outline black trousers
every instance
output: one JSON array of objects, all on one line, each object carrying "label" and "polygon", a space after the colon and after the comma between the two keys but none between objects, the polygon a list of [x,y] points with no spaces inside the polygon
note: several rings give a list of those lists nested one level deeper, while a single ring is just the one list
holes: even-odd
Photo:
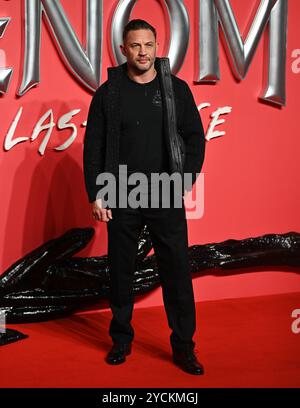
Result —
[{"label": "black trousers", "polygon": [[172,348],[189,347],[194,348],[195,343],[192,339],[195,332],[195,305],[192,280],[188,257],[188,244],[186,216],[184,204],[182,197],[182,208],[176,208],[149,208],[112,208],[112,219],[107,222],[108,240],[108,258],[110,278],[110,307],[113,314],[109,329],[109,333],[114,343],[130,343],[134,337],[134,330],[131,323],[134,304],[133,281],[140,228],[146,223],[150,233],[157,262],[159,275],[162,288],[163,300],[169,326],[171,330],[170,341]]}]

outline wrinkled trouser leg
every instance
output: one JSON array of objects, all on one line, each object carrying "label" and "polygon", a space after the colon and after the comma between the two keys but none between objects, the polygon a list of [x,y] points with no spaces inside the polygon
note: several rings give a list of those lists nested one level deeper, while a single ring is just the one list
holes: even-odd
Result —
[{"label": "wrinkled trouser leg", "polygon": [[109,333],[114,343],[128,343],[132,341],[134,337],[134,331],[131,322],[134,302],[133,289],[133,280],[138,244],[138,239],[141,223],[141,215],[138,210],[127,208],[112,208],[112,219],[107,222],[108,240],[108,260],[110,275],[110,294],[109,299],[113,317],[110,324]]},{"label": "wrinkled trouser leg", "polygon": [[196,317],[194,295],[188,253],[188,246],[187,225],[184,205],[180,208],[162,208],[142,209],[142,213],[149,229],[157,262],[159,275],[161,283],[164,304],[169,326],[172,331],[170,337],[171,346],[179,348],[181,346],[194,348],[195,344],[192,338],[195,332],[196,326]]}]

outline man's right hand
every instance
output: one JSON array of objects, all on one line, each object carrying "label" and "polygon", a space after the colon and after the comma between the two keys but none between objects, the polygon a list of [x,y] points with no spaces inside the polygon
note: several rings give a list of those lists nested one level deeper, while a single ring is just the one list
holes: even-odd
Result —
[{"label": "man's right hand", "polygon": [[93,216],[96,221],[103,221],[108,222],[111,218],[112,220],[112,213],[111,209],[103,208],[102,207],[102,200],[100,199],[96,199],[92,204],[92,210]]}]

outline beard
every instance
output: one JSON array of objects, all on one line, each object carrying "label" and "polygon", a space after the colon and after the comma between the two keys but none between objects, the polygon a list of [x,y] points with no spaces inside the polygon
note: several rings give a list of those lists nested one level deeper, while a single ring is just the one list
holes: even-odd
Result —
[{"label": "beard", "polygon": [[138,74],[140,73],[141,74],[149,70],[153,67],[155,60],[154,58],[153,60],[149,60],[147,63],[143,64],[139,63],[139,61],[135,61],[132,63],[130,63],[130,67]]}]

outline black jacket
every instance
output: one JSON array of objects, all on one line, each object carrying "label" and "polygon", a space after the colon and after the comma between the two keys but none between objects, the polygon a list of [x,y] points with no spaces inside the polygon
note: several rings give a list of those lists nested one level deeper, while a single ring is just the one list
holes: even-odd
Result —
[{"label": "black jacket", "polygon": [[[168,58],[162,58],[156,57],[155,66],[159,79],[162,97],[163,111],[164,133],[169,160],[169,172],[192,173],[192,186],[196,180],[196,173],[200,173],[204,161],[205,145],[204,131],[200,115],[189,87],[185,81],[171,74]],[[106,172],[117,174],[119,162],[118,157],[120,133],[120,92],[122,75],[126,74],[126,62],[116,67],[108,68],[108,79],[96,91],[91,102],[88,114],[87,125],[84,139],[83,160],[85,182],[89,203],[96,200],[97,192],[102,187],[96,184],[96,179],[99,173]]]}]

